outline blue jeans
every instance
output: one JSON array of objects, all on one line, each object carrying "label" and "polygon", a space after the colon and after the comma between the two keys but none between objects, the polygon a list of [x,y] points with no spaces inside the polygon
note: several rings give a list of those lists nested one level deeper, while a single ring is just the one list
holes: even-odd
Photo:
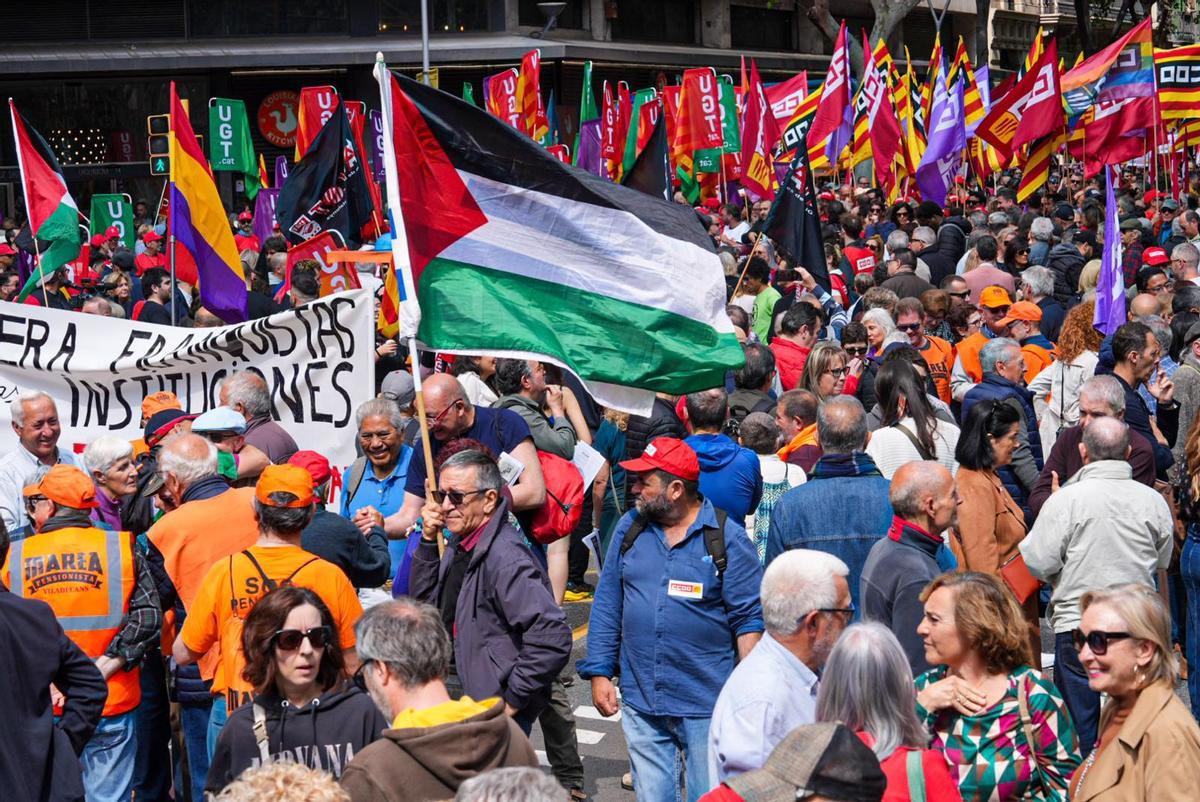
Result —
[{"label": "blue jeans", "polygon": [[170,708],[167,694],[163,657],[155,647],[147,652],[141,668],[141,701],[136,710],[137,744],[133,783],[138,800],[146,802],[169,802],[172,781],[170,749],[171,735]]},{"label": "blue jeans", "polygon": [[1055,633],[1054,683],[1067,705],[1078,736],[1080,755],[1089,755],[1096,741],[1100,709],[1100,694],[1089,687],[1086,673],[1080,662],[1072,641],[1071,632]]},{"label": "blue jeans", "polygon": [[131,711],[120,715],[103,717],[80,755],[85,791],[88,802],[128,802],[132,797],[135,756],[137,749],[137,730],[135,713]]},{"label": "blue jeans", "polygon": [[192,802],[199,802],[204,799],[203,793],[209,765],[209,757],[206,743],[208,726],[211,713],[211,703],[203,704],[181,703],[181,725],[188,763],[192,793]]},{"label": "blue jeans", "polygon": [[208,760],[211,761],[214,754],[219,736],[227,721],[228,715],[226,698],[222,695],[214,696],[206,733],[206,747]]},{"label": "blue jeans", "polygon": [[639,802],[683,802],[685,784],[687,802],[694,802],[710,790],[707,755],[710,717],[696,718],[647,715],[623,704],[622,725],[630,757],[635,794]]},{"label": "blue jeans", "polygon": [[1192,712],[1200,720],[1200,528],[1193,524],[1188,527],[1188,536],[1182,548],[1180,565],[1183,585],[1186,590],[1187,601],[1186,608],[1186,655],[1188,666],[1188,675],[1187,684]]}]

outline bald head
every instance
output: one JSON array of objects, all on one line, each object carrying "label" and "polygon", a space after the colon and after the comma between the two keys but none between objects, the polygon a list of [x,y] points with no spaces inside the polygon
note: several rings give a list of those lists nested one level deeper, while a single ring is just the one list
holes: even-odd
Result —
[{"label": "bald head", "polygon": [[1080,453],[1085,464],[1106,460],[1124,460],[1129,456],[1130,448],[1128,425],[1116,418],[1108,417],[1092,421],[1090,425],[1084,429],[1082,441],[1080,445]]},{"label": "bald head", "polygon": [[455,377],[447,373],[437,373],[424,380],[422,386],[427,411],[432,416],[437,413],[431,410],[439,411],[457,399],[466,399],[461,385]]},{"label": "bald head", "polygon": [[81,306],[80,311],[86,314],[102,316],[111,316],[111,307],[107,299],[97,296],[90,298]]},{"label": "bald head", "polygon": [[897,516],[920,526],[928,532],[936,534],[953,525],[957,503],[953,478],[948,470],[935,461],[909,462],[900,467],[893,476],[888,497]]},{"label": "bald head", "polygon": [[474,424],[474,411],[461,386],[457,379],[449,374],[441,373],[432,375],[422,383],[426,417],[429,422],[431,434],[438,442],[446,442],[459,436]]},{"label": "bald head", "polygon": [[865,450],[868,430],[865,411],[861,403],[854,396],[838,395],[828,400],[817,409],[817,431],[822,450],[825,454],[848,454]]},{"label": "bald head", "polygon": [[1160,309],[1159,299],[1154,295],[1146,293],[1142,293],[1135,296],[1132,301],[1130,307],[1130,313],[1133,318],[1144,316],[1157,315]]},{"label": "bald head", "polygon": [[216,474],[218,469],[217,449],[213,443],[199,435],[189,433],[179,435],[168,441],[162,447],[158,456],[158,467],[164,478],[168,489],[174,499],[179,500],[185,490],[199,479]]}]

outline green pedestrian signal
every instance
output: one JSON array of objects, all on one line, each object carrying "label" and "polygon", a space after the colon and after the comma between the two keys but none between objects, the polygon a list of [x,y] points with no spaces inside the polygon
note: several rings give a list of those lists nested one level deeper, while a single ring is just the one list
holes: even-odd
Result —
[{"label": "green pedestrian signal", "polygon": [[170,163],[169,156],[153,156],[150,161],[151,171],[151,175],[169,175],[170,171]]}]

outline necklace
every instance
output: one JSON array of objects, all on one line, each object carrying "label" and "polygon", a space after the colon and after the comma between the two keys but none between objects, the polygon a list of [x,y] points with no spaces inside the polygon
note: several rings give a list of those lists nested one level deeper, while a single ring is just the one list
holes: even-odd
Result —
[{"label": "necklace", "polygon": [[1079,782],[1076,786],[1076,791],[1077,795],[1083,789],[1086,779],[1088,773],[1095,761],[1100,745],[1098,741],[1096,745],[1091,751],[1082,768],[1080,774]]}]

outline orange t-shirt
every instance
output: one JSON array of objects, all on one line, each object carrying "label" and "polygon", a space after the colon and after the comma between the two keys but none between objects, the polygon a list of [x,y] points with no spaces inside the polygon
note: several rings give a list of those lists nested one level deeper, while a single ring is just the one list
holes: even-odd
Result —
[{"label": "orange t-shirt", "polygon": [[1055,361],[1056,349],[1047,349],[1040,345],[1030,343],[1022,346],[1022,351],[1026,365],[1025,381],[1027,385],[1048,366]]},{"label": "orange t-shirt", "polygon": [[[253,689],[241,676],[246,663],[241,641],[243,622],[256,603],[267,591],[262,575],[247,556],[239,552],[217,561],[206,575],[192,603],[180,634],[186,647],[193,652],[211,655],[216,652],[215,668],[209,676],[201,662],[202,676],[213,681],[213,694],[225,693],[230,711],[250,699]],[[354,626],[363,612],[355,590],[340,568],[295,546],[254,546],[248,549],[267,576],[277,584],[290,578],[291,584],[308,588],[318,595],[329,609],[343,650],[355,647]]]},{"label": "orange t-shirt", "polygon": [[950,382],[950,375],[955,359],[955,349],[950,343],[943,339],[935,336],[927,335],[925,348],[920,352],[928,367],[930,375],[940,399],[948,405],[952,400]]}]

